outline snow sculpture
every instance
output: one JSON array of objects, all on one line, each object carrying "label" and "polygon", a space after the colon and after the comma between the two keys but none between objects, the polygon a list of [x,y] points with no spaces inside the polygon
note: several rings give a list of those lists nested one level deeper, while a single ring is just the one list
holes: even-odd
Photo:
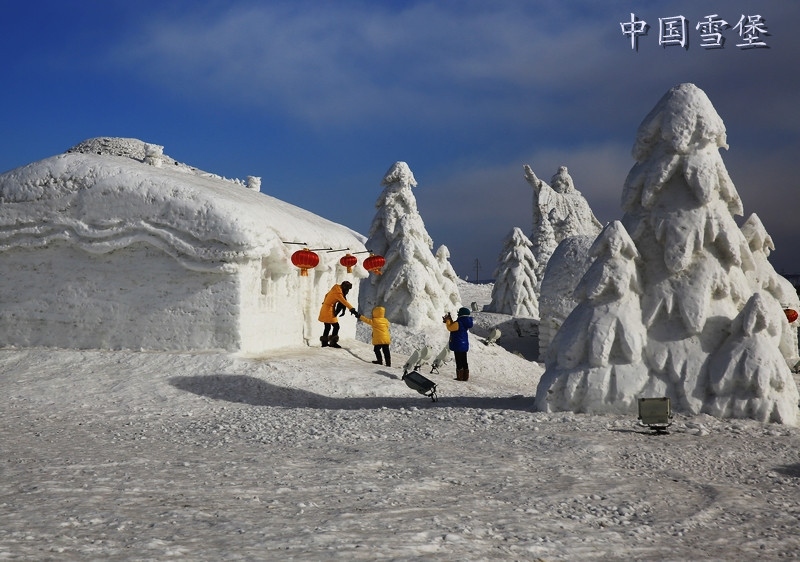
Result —
[{"label": "snow sculpture", "polygon": [[[772,239],[767,233],[759,217],[752,213],[742,226],[741,230],[747,241],[754,261],[754,267],[746,272],[747,277],[754,291],[762,290],[773,297],[782,309],[792,309],[800,312],[800,299],[793,285],[788,280],[777,273],[767,259],[774,246]],[[790,367],[795,367],[800,359],[798,355],[798,321],[790,323],[782,322],[780,349]]]},{"label": "snow sculpture", "polygon": [[639,299],[641,288],[636,262],[640,257],[635,245],[620,222],[614,221],[605,227],[588,252],[594,261],[575,289],[575,296],[579,303],[568,316],[549,347],[546,363],[548,368],[540,383],[536,399],[537,406],[544,409],[626,413],[636,406],[636,395],[645,388],[649,382],[646,368],[642,364],[642,353],[646,339],[646,331],[643,325]]},{"label": "snow sculpture", "polygon": [[458,277],[449,260],[450,256],[449,249],[444,245],[440,245],[435,254],[436,259],[438,263],[440,271],[443,277],[443,291],[448,297],[449,301],[448,310],[456,310],[461,307],[460,294],[458,287]]},{"label": "snow sculpture", "polygon": [[[142,140],[105,137],[86,141],[64,153],[0,174],[0,342],[5,346],[99,349],[198,350],[220,349],[253,353],[315,341],[323,327],[317,320],[321,300],[332,285],[346,278],[336,255],[324,255],[311,276],[301,278],[289,259],[296,246],[284,245],[284,241],[304,241],[315,247],[348,247],[356,251],[363,249],[364,237],[343,226],[269,196],[245,189],[231,189],[231,183],[163,156],[164,167],[145,164],[146,153],[155,154]],[[344,320],[341,335],[354,337],[356,322]],[[347,278],[366,275],[362,267]]]},{"label": "snow sculpture", "polygon": [[719,148],[727,148],[724,124],[705,94],[693,84],[682,84],[670,90],[641,123],[632,152],[636,161],[626,180],[622,199],[624,214],[621,225],[609,225],[591,248],[594,261],[575,291],[580,302],[554,337],[546,359],[546,371],[537,390],[536,403],[538,409],[635,413],[636,397],[670,396],[675,410],[696,414],[702,412],[720,416],[743,416],[793,425],[797,423],[797,388],[778,348],[781,322],[786,321],[779,303],[763,288],[768,272],[756,270],[758,262],[732,216],[742,213],[742,204],[720,156]]},{"label": "snow sculpture", "polygon": [[386,260],[382,275],[372,275],[362,283],[358,310],[369,310],[378,305],[386,307],[386,317],[390,322],[414,328],[426,325],[441,324],[442,315],[453,307],[454,301],[460,307],[460,296],[454,286],[448,293],[444,287],[448,286],[436,257],[432,253],[433,243],[419,214],[412,188],[418,184],[406,162],[396,162],[388,171],[382,181],[384,188],[376,203],[377,212],[371,224],[366,246],[371,252],[382,255]]},{"label": "snow sculpture", "polygon": [[246,187],[254,191],[259,192],[261,187],[261,181],[262,181],[261,177],[250,175],[252,176],[247,176],[246,181]]},{"label": "snow sculpture", "polygon": [[492,312],[500,313],[520,317],[539,318],[539,305],[536,293],[536,261],[531,250],[532,243],[524,234],[520,228],[514,226],[504,241],[502,250],[498,260],[498,265],[494,273],[495,281],[492,291],[492,299],[486,310]]},{"label": "snow sculpture", "polygon": [[533,230],[531,238],[533,242],[533,253],[537,262],[536,278],[541,282],[548,262],[557,245],[565,238],[582,235],[596,236],[602,228],[602,224],[595,217],[587,201],[575,187],[566,167],[562,165],[551,180],[552,187],[536,176],[530,166],[524,165],[525,178],[534,190],[533,217]]},{"label": "snow sculpture", "polygon": [[145,143],[144,146],[145,155],[144,159],[144,163],[151,165],[155,167],[161,167],[163,163],[162,156],[163,158],[163,151],[164,147],[159,145]]},{"label": "snow sculpture", "polygon": [[734,322],[730,334],[724,343],[710,358],[710,387],[712,395],[706,409],[709,414],[719,417],[751,418],[764,422],[795,424],[800,396],[791,374],[778,347],[781,332],[780,319],[774,312],[774,304],[761,293],[755,293]]},{"label": "snow sculpture", "polygon": [[596,236],[583,235],[566,238],[558,245],[549,260],[542,279],[539,294],[539,357],[541,361],[546,356],[550,343],[566,318],[578,303],[573,294],[578,283],[591,264],[589,250]]}]

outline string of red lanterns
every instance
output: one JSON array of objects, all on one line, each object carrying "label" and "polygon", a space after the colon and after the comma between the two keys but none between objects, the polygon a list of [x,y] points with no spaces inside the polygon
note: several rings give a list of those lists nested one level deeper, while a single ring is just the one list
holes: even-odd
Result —
[{"label": "string of red lanterns", "polygon": [[[319,255],[307,247],[293,253],[291,257],[291,263],[300,269],[300,276],[308,276],[308,270],[312,269],[318,265],[320,260]],[[367,271],[377,274],[382,274],[381,269],[385,264],[385,260],[382,256],[370,253],[370,256],[365,260],[363,265]],[[352,268],[358,263],[358,259],[349,252],[339,260],[340,265],[347,268],[347,273],[352,273]],[[338,250],[334,250],[330,248],[324,248],[328,252],[344,251],[349,249]],[[299,244],[306,245],[305,243],[291,242],[283,242],[287,244]],[[366,252],[354,252],[357,254]]]},{"label": "string of red lanterns", "polygon": [[[300,269],[300,276],[308,276],[308,270],[312,269],[318,265],[320,260],[319,255],[306,247],[293,253],[291,257],[291,263]],[[367,271],[378,275],[382,274],[381,268],[385,265],[385,258],[380,255],[374,254],[370,252],[370,256],[364,260],[363,266]],[[342,266],[347,268],[347,273],[352,273],[352,269],[357,263],[357,258],[349,252],[338,261]],[[791,309],[783,309],[789,323],[795,322],[798,318],[798,311]],[[338,250],[325,249],[328,251],[342,251]],[[288,244],[297,244],[299,243],[285,242]]]}]

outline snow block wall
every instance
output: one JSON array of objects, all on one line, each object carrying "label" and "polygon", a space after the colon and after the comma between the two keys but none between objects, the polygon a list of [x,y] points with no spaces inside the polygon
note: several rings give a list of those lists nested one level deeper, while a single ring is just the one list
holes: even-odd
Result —
[{"label": "snow block wall", "polygon": [[682,84],[669,91],[641,123],[633,151],[636,162],[626,180],[623,196],[624,219],[608,224],[589,249],[593,262],[575,289],[576,306],[555,335],[546,355],[546,370],[537,389],[536,407],[548,411],[636,413],[637,398],[669,396],[676,410],[694,414],[703,412],[720,417],[740,417],[796,425],[800,396],[780,345],[788,323],[781,304],[781,284],[774,279],[774,271],[753,252],[765,237],[754,224],[740,230],[732,217],[742,214],[742,204],[718,150],[727,147],[724,125],[705,94],[693,84]]},{"label": "snow block wall", "polygon": [[[144,243],[136,243],[104,254],[91,254],[64,241],[55,241],[42,248],[16,249],[4,252],[0,257],[4,270],[0,308],[0,341],[4,346],[115,349],[238,349],[240,344],[236,313],[238,298],[237,277],[223,273],[187,271],[169,255]],[[142,266],[136,272],[133,264]]]},{"label": "snow block wall", "polygon": [[[301,277],[289,258],[299,247],[284,242],[301,240],[315,247],[350,248],[351,252],[362,251],[364,237],[342,226],[258,192],[237,180],[230,180],[175,162],[158,147],[135,139],[103,138],[88,140],[67,152],[0,175],[0,346],[77,348],[86,349],[204,350],[219,349],[252,353],[314,341],[323,331],[317,317],[322,299],[331,286],[349,277],[357,290],[357,279],[367,274],[359,265],[351,275],[338,262],[340,255],[320,252],[320,265],[307,277]],[[355,335],[355,323],[342,322],[343,337]]]}]

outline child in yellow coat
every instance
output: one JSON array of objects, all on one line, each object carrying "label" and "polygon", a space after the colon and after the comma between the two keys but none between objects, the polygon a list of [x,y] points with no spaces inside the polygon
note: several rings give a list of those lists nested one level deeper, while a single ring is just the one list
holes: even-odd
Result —
[{"label": "child in yellow coat", "polygon": [[[389,322],[385,317],[385,307],[377,306],[372,311],[373,317],[369,318],[363,315],[358,316],[360,320],[372,326],[372,342],[376,359],[373,363],[379,365],[385,364],[387,367],[391,367],[391,358],[389,346],[391,340],[389,326]],[[383,357],[381,356],[382,351]]]}]

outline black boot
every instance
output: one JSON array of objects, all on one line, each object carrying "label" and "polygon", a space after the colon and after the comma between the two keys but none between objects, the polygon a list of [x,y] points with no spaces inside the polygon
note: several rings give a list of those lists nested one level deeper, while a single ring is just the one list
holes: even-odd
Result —
[{"label": "black boot", "polygon": [[469,369],[463,369],[462,372],[462,381],[468,381],[469,379]]},{"label": "black boot", "polygon": [[339,336],[330,336],[329,339],[329,346],[335,348],[341,348],[340,344],[339,346],[338,344]]},{"label": "black boot", "polygon": [[321,336],[320,339],[321,343],[321,347],[327,347],[328,345],[328,337],[326,336]]}]

